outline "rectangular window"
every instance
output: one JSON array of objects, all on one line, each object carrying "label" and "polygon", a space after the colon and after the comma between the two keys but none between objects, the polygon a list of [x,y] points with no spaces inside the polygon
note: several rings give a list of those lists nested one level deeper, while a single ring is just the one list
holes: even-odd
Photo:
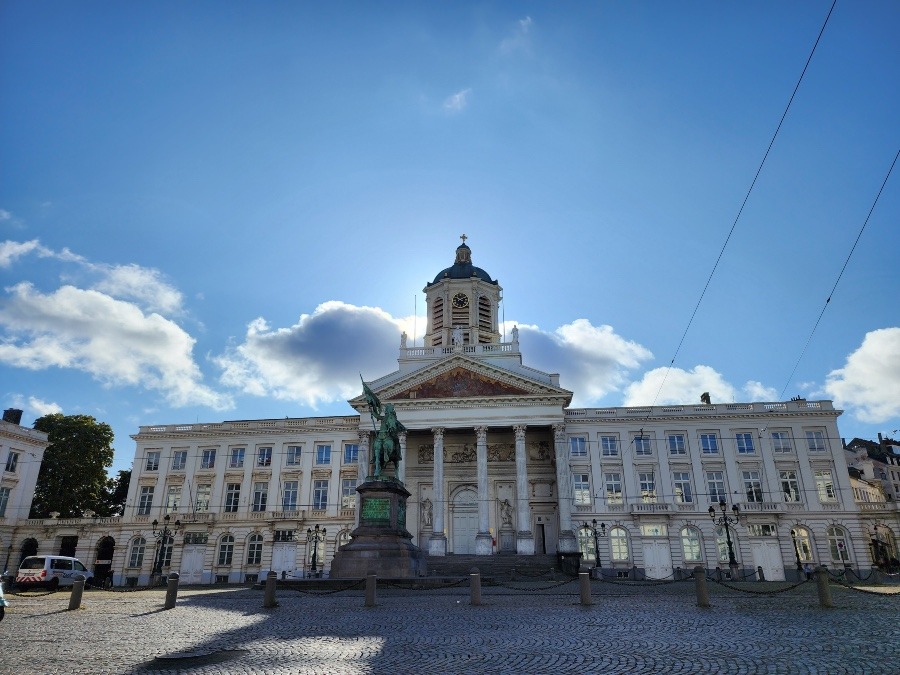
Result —
[{"label": "rectangular window", "polygon": [[617,436],[609,435],[605,435],[600,437],[601,452],[602,456],[614,457],[619,455],[618,440]]},{"label": "rectangular window", "polygon": [[675,499],[676,503],[693,503],[692,486],[691,488],[690,472],[673,472],[673,483]]},{"label": "rectangular window", "polygon": [[832,472],[829,470],[816,470],[814,474],[818,496],[821,502],[832,502],[836,501],[836,495],[832,478]]},{"label": "rectangular window", "polygon": [[775,525],[769,524],[747,524],[748,535],[758,537],[773,537],[777,536],[777,531]]},{"label": "rectangular window", "polygon": [[252,535],[248,542],[247,565],[250,566],[256,566],[261,564],[263,543],[263,538],[259,535]]},{"label": "rectangular window", "polygon": [[331,458],[331,444],[320,444],[316,446],[316,464],[330,464]]},{"label": "rectangular window", "polygon": [[716,505],[721,501],[726,499],[726,494],[724,476],[723,471],[708,471],[706,474],[707,490],[710,502]]},{"label": "rectangular window", "polygon": [[664,537],[668,536],[668,529],[666,524],[660,524],[652,523],[650,524],[644,524],[640,525],[640,531],[642,536],[649,537]]},{"label": "rectangular window", "polygon": [[230,535],[227,535],[222,538],[219,548],[217,562],[218,566],[229,566],[232,564],[234,545],[234,537]]},{"label": "rectangular window", "polygon": [[181,502],[182,486],[180,485],[169,485],[167,489],[166,502],[166,513],[176,513]]},{"label": "rectangular window", "polygon": [[785,502],[797,503],[801,501],[800,496],[799,482],[797,476],[797,472],[793,470],[780,470],[780,476],[781,484]]},{"label": "rectangular window", "polygon": [[652,454],[651,440],[649,436],[635,436],[633,440],[634,441],[635,453],[636,456],[648,456]]},{"label": "rectangular window", "polygon": [[623,495],[621,478],[621,474],[617,473],[605,473],[605,486],[607,502],[609,504],[623,504]]},{"label": "rectangular window", "polygon": [[570,457],[587,457],[587,445],[585,437],[569,437],[570,451]]},{"label": "rectangular window", "polygon": [[211,484],[198,484],[196,496],[196,512],[208,512],[211,498],[211,491],[212,487]]},{"label": "rectangular window", "polygon": [[287,542],[294,541],[295,530],[274,530],[274,542]]},{"label": "rectangular window", "polygon": [[685,434],[669,434],[667,437],[667,443],[670,455],[685,455],[686,451]]},{"label": "rectangular window", "polygon": [[654,472],[639,472],[638,476],[641,498],[644,503],[656,503],[656,498],[655,479]]},{"label": "rectangular window", "polygon": [[7,487],[2,487],[0,490],[0,517],[5,517],[5,512],[8,504],[9,498],[11,492],[11,488]]},{"label": "rectangular window", "polygon": [[291,466],[300,464],[301,456],[301,446],[287,446],[285,465]]},{"label": "rectangular window", "polygon": [[209,469],[214,468],[215,464],[216,454],[216,449],[207,449],[202,451],[201,468],[205,469]]},{"label": "rectangular window", "polygon": [[151,510],[155,486],[141,486],[140,491],[137,515],[150,515]]},{"label": "rectangular window", "polygon": [[353,509],[356,505],[356,479],[352,478],[343,478],[341,482],[341,509]]},{"label": "rectangular window", "polygon": [[292,511],[297,509],[298,497],[298,481],[286,481],[283,483],[282,496],[282,510],[287,511]]},{"label": "rectangular window", "polygon": [[272,460],[272,447],[261,447],[257,449],[256,467],[270,467]]},{"label": "rectangular window", "polygon": [[743,470],[742,475],[745,493],[748,502],[753,502],[758,503],[763,501],[763,493],[761,483],[760,472],[756,470]]},{"label": "rectangular window", "polygon": [[187,455],[187,451],[183,450],[178,450],[173,452],[172,470],[184,470],[186,465]]},{"label": "rectangular window", "polygon": [[[325,510],[328,502],[328,480],[314,480],[313,499],[313,510]],[[330,451],[330,446],[323,446],[328,447]]]},{"label": "rectangular window", "polygon": [[577,505],[589,505],[592,503],[589,478],[589,474],[585,473],[573,473],[574,493],[574,503]]},{"label": "rectangular window", "polygon": [[348,443],[344,445],[344,460],[343,460],[345,464],[354,464],[358,462],[358,456],[359,448],[358,444],[352,444]]},{"label": "rectangular window", "polygon": [[10,451],[9,455],[8,455],[5,467],[5,471],[10,473],[14,473],[16,472],[19,455],[19,453]]},{"label": "rectangular window", "polygon": [[227,512],[237,512],[240,499],[241,483],[229,483],[226,488],[226,495],[224,511]]},{"label": "rectangular window", "polygon": [[245,448],[232,448],[230,452],[229,468],[242,468],[244,465],[245,452]]},{"label": "rectangular window", "polygon": [[716,433],[700,433],[700,443],[702,454],[718,454],[719,450],[718,439]]},{"label": "rectangular window", "polygon": [[789,432],[785,431],[773,431],[771,433],[773,452],[782,452],[786,453],[792,451],[792,446]]},{"label": "rectangular window", "polygon": [[808,450],[812,452],[823,452],[826,450],[826,446],[824,432],[819,430],[812,430],[810,431],[806,431]]},{"label": "rectangular window", "polygon": [[735,440],[738,454],[751,454],[755,452],[752,433],[741,432],[736,434]]},{"label": "rectangular window", "polygon": [[146,456],[145,471],[156,471],[159,469],[160,455],[160,451],[148,451]]},{"label": "rectangular window", "polygon": [[254,482],[252,510],[255,512],[266,512],[268,495],[268,482]]},{"label": "rectangular window", "polygon": [[138,537],[132,544],[129,561],[129,567],[134,568],[138,568],[142,566],[145,553],[146,541],[145,539]]}]

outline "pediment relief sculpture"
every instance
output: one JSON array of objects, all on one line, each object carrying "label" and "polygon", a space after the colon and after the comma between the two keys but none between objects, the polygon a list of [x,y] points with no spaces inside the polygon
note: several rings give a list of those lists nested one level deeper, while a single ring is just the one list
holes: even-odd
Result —
[{"label": "pediment relief sculpture", "polygon": [[390,397],[391,400],[400,400],[412,398],[453,398],[521,395],[529,395],[529,391],[461,367],[457,367],[430,380],[404,390]]}]

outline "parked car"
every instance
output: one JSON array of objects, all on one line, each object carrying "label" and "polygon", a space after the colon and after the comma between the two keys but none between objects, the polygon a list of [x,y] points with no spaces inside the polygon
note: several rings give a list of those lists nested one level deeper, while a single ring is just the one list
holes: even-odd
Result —
[{"label": "parked car", "polygon": [[4,591],[4,582],[0,582],[0,620],[1,622],[5,615],[5,608],[10,605],[5,599],[3,591]]},{"label": "parked car", "polygon": [[90,573],[83,563],[76,558],[64,556],[50,555],[27,556],[21,563],[16,578],[16,586],[20,588],[26,588],[34,586],[48,587],[52,589],[74,585],[75,577],[80,574],[85,576],[86,584],[90,584]]}]

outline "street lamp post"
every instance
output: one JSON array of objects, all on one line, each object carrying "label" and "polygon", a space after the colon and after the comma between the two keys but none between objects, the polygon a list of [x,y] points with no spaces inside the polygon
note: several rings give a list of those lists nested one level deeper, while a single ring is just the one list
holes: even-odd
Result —
[{"label": "street lamp post", "polygon": [[[598,531],[598,523],[596,519],[592,519],[593,528],[591,527],[595,550],[595,568],[602,568],[600,557],[599,543],[599,539],[606,536],[606,527],[605,523],[600,523],[600,528]],[[589,526],[587,522],[584,522],[583,527],[587,529]]]},{"label": "street lamp post", "polygon": [[729,566],[731,569],[733,579],[737,579],[737,572],[738,564],[735,557],[732,541],[730,535],[730,524],[738,524],[740,515],[739,508],[736,504],[732,506],[732,510],[733,516],[727,515],[727,506],[724,499],[720,499],[719,505],[722,515],[717,518],[715,507],[710,505],[708,512],[715,525],[724,527],[725,531],[729,558]]},{"label": "street lamp post", "polygon": [[171,539],[178,534],[181,527],[180,521],[176,520],[174,524],[174,529],[169,527],[171,519],[170,515],[166,514],[163,519],[163,525],[160,530],[158,520],[152,520],[153,534],[158,540],[158,548],[153,570],[152,577],[161,577],[164,556],[166,547]]},{"label": "street lamp post", "polygon": [[797,540],[796,531],[791,528],[790,533],[792,539],[796,562],[796,567],[798,574],[798,578],[802,578],[802,574],[803,568],[802,564],[798,545]]},{"label": "street lamp post", "polygon": [[321,528],[317,523],[314,529],[308,528],[307,533],[307,545],[312,544],[313,548],[312,550],[311,565],[312,576],[317,577],[318,545],[324,541],[326,536],[326,528]]}]

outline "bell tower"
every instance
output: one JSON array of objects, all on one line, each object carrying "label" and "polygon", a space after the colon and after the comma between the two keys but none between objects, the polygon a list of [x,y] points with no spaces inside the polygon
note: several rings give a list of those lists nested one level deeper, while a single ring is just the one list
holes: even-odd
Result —
[{"label": "bell tower", "polygon": [[465,242],[467,238],[463,233],[461,245],[457,247],[454,264],[440,272],[423,290],[426,294],[427,314],[427,329],[424,338],[425,346],[438,346],[451,347],[458,343],[464,345],[489,344],[500,342],[498,313],[502,290],[497,281],[492,279],[488,273],[472,264],[471,250]]}]

